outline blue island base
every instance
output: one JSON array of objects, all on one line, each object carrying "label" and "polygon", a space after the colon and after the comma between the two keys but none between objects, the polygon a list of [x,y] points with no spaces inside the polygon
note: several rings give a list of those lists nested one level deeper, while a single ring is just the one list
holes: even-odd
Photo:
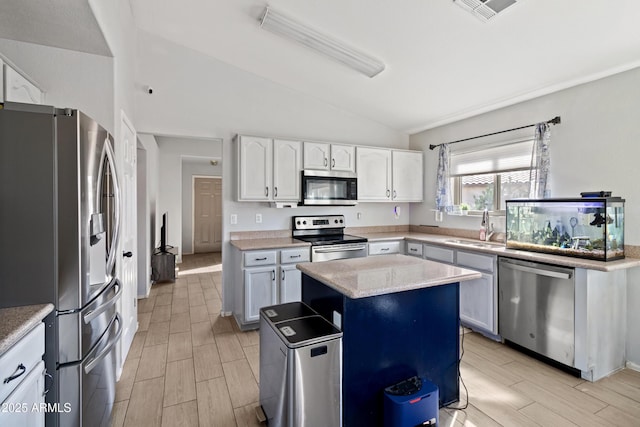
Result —
[{"label": "blue island base", "polygon": [[331,322],[338,323],[343,332],[343,389],[342,393],[343,423],[344,427],[367,426],[382,426],[384,418],[383,411],[384,388],[414,376],[428,379],[438,387],[441,407],[459,400],[458,368],[459,358],[459,284],[455,283],[363,298],[352,299],[303,273],[302,284],[302,300]]}]

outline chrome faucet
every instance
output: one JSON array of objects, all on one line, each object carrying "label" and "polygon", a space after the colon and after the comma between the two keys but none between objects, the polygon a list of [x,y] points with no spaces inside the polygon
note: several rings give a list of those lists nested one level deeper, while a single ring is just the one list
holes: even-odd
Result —
[{"label": "chrome faucet", "polygon": [[483,214],[481,226],[484,227],[484,231],[485,241],[490,241],[491,236],[494,234],[494,227],[492,223],[490,224],[489,212],[486,208],[483,212]]}]

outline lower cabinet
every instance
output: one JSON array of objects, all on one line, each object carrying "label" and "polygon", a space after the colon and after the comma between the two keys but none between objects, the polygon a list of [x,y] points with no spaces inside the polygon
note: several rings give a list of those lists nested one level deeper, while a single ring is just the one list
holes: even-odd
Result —
[{"label": "lower cabinet", "polygon": [[404,242],[402,239],[397,241],[388,241],[372,242],[368,243],[368,256],[378,255],[399,254],[403,254],[403,250]]},{"label": "lower cabinet", "polygon": [[233,250],[234,264],[238,266],[234,272],[235,294],[234,316],[239,326],[243,330],[259,328],[259,314],[262,307],[301,300],[301,273],[296,267],[297,263],[310,261],[310,247],[304,247],[289,248],[255,251],[241,251],[235,248]]},{"label": "lower cabinet", "polygon": [[45,368],[42,359],[45,347],[44,324],[41,323],[2,355],[0,359],[0,376],[3,381],[0,385],[0,402],[2,410],[0,410],[0,426],[30,426],[43,427],[45,422],[45,412],[42,407],[45,401]]},{"label": "lower cabinet", "polygon": [[423,249],[424,258],[478,271],[483,274],[481,278],[460,283],[460,318],[463,325],[480,332],[494,339],[498,338],[497,305],[497,256],[448,248],[436,245],[424,244]]}]

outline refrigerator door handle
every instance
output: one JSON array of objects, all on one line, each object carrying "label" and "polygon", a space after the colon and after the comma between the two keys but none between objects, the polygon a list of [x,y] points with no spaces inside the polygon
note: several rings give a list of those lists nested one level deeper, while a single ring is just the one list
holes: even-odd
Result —
[{"label": "refrigerator door handle", "polygon": [[112,279],[113,285],[109,286],[109,289],[113,287],[117,287],[117,290],[113,297],[112,297],[107,301],[93,310],[89,311],[83,316],[83,320],[85,324],[89,324],[93,320],[105,311],[110,307],[115,304],[120,297],[122,293],[122,286],[120,282],[117,278]]},{"label": "refrigerator door handle", "polygon": [[107,329],[108,332],[111,328],[113,322],[118,321],[118,329],[114,336],[110,340],[104,349],[97,355],[89,359],[88,363],[84,366],[84,370],[85,374],[89,374],[100,362],[103,359],[108,355],[119,340],[122,334],[122,324],[120,316],[117,312],[114,316]]},{"label": "refrigerator door handle", "polygon": [[104,142],[99,169],[98,176],[96,200],[102,200],[102,183],[104,176],[104,166],[105,158],[108,163],[111,171],[111,177],[113,186],[114,204],[114,221],[113,234],[110,247],[108,250],[108,257],[106,267],[106,274],[111,277],[116,260],[116,250],[120,234],[120,190],[116,170],[115,155],[108,136]]}]

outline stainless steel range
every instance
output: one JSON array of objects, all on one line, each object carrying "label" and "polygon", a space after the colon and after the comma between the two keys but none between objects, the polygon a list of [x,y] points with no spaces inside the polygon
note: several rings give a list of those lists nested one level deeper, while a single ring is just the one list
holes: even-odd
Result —
[{"label": "stainless steel range", "polygon": [[323,215],[321,216],[296,216],[292,218],[292,234],[294,238],[311,243],[311,262],[317,262],[350,258],[367,257],[367,238],[344,234],[345,222],[343,215]]}]

